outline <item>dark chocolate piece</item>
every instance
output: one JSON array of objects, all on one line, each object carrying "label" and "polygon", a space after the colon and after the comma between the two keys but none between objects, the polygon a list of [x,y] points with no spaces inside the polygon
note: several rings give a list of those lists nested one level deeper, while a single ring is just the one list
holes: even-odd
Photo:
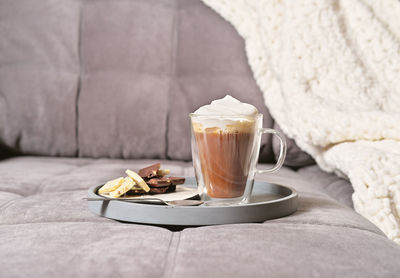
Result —
[{"label": "dark chocolate piece", "polygon": [[168,177],[164,177],[162,178],[153,178],[149,180],[146,182],[149,186],[150,187],[163,187],[171,185],[171,182],[169,178]]},{"label": "dark chocolate piece", "polygon": [[174,192],[176,189],[176,185],[173,184],[169,186],[166,192],[167,193]]},{"label": "dark chocolate piece", "polygon": [[176,186],[174,185],[168,185],[170,186],[156,187],[150,187],[150,191],[149,192],[145,192],[143,189],[135,190],[131,190],[126,193],[126,195],[135,195],[154,194],[160,194],[172,192],[176,190]]},{"label": "dark chocolate piece", "polygon": [[151,178],[156,176],[157,175],[157,171],[160,169],[160,163],[156,163],[156,164],[151,165],[147,167],[140,169],[138,173],[142,178]]},{"label": "dark chocolate piece", "polygon": [[185,178],[183,177],[169,177],[170,182],[175,185],[184,184],[185,180]]},{"label": "dark chocolate piece", "polygon": [[126,195],[139,195],[146,194],[145,190],[141,189],[134,189],[136,190],[131,190],[126,193]]},{"label": "dark chocolate piece", "polygon": [[168,193],[172,192],[176,190],[176,186],[174,185],[170,185],[172,186],[162,187],[151,187],[149,192],[147,193],[154,194],[159,194]]}]

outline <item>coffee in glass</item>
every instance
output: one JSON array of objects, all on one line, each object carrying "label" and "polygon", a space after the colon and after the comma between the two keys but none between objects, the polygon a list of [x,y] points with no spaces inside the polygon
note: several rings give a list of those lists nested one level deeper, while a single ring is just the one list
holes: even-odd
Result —
[{"label": "coffee in glass", "polygon": [[[262,116],[254,106],[238,101],[229,95],[222,99],[214,101],[209,105],[201,107],[194,113],[190,114],[192,130],[192,157],[200,196],[205,201],[209,200],[208,204],[221,205],[229,205],[248,202],[254,182],[255,173],[273,172],[278,170],[282,165],[286,152],[286,144],[283,136],[275,130],[262,128]],[[260,171],[255,168],[259,155],[260,141],[262,133],[271,133],[277,135],[281,142],[281,153],[276,166],[271,169]]]}]

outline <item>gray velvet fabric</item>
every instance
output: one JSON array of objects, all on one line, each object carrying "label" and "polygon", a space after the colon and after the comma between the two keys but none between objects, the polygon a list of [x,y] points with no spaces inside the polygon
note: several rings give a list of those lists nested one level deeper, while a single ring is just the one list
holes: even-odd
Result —
[{"label": "gray velvet fabric", "polygon": [[[323,174],[315,165],[298,172],[285,168],[273,175],[259,175],[259,179],[293,186],[299,193],[299,210],[290,216],[261,223],[255,223],[188,228],[175,232],[165,228],[147,225],[122,223],[93,215],[88,211],[86,201],[82,200],[88,187],[122,174],[125,168],[136,170],[155,161],[149,160],[81,159],[25,157],[0,160],[0,234],[2,241],[0,245],[0,261],[5,262],[0,269],[0,277],[246,277],[396,277],[400,270],[398,262],[400,247],[390,241],[373,225],[351,209],[333,199],[322,184],[333,184],[341,179]],[[193,175],[191,163],[162,161],[163,165],[178,175]],[[271,166],[262,164],[259,168],[266,168]]]},{"label": "gray velvet fabric", "polygon": [[118,157],[126,158],[165,157],[168,104],[168,97],[171,80],[171,55],[173,51],[172,39],[174,31],[174,2],[168,1],[84,1],[82,11],[81,47],[82,51],[82,87],[78,103],[79,111],[79,155],[91,157]]},{"label": "gray velvet fabric", "polygon": [[78,1],[48,0],[39,1],[5,0],[0,2],[0,144],[16,149],[24,153],[71,156],[76,154],[77,147],[76,136],[76,100],[78,88],[79,72],[79,56],[78,52],[79,20],[80,5]]},{"label": "gray velvet fabric", "polygon": [[[264,127],[272,127],[273,123],[247,63],[243,42],[232,26],[198,0],[104,1],[100,0],[78,1],[0,1],[0,126],[0,144],[28,154],[92,157],[131,158],[164,158],[190,160],[190,135],[188,114],[200,106],[229,93],[241,100],[255,105],[264,115]],[[273,161],[270,137],[264,136],[261,157],[264,161]]]},{"label": "gray velvet fabric", "polygon": [[354,190],[348,179],[340,178],[336,175],[332,173],[327,173],[320,170],[318,166],[314,165],[308,167],[304,167],[298,170],[298,174],[299,173],[317,188],[321,188],[327,194],[339,202],[349,207],[353,207],[352,196]]}]

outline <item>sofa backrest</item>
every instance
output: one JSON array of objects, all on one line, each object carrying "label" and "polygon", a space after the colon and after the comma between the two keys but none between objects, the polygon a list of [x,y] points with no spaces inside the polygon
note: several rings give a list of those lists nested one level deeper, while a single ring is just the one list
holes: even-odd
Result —
[{"label": "sofa backrest", "polygon": [[[97,0],[75,1],[1,1],[0,9],[0,145],[27,154],[96,157],[131,158],[164,158],[190,160],[190,134],[188,114],[200,106],[228,93],[241,100],[255,105],[264,116],[264,127],[272,127],[273,123],[247,63],[243,42],[232,26],[198,0],[155,0],[105,1]],[[264,138],[261,159],[272,159],[271,138]]]}]

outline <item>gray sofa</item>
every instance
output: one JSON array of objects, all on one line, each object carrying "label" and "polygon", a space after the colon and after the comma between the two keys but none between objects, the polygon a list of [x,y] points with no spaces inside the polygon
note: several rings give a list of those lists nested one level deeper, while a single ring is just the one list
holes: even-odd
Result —
[{"label": "gray sofa", "polygon": [[[352,186],[345,180],[323,172],[290,140],[287,166],[274,175],[258,175],[258,179],[293,186],[299,193],[299,209],[294,215],[260,223],[181,228],[122,223],[94,215],[88,211],[85,197],[88,188],[120,175],[126,167],[135,170],[159,160],[177,175],[192,176],[188,113],[228,92],[239,99],[255,105],[264,115],[264,127],[274,127],[274,123],[263,103],[263,99],[247,64],[243,42],[232,27],[198,0],[115,0],[45,0],[41,1],[1,0],[0,5],[0,163],[0,277],[398,277],[400,270],[400,247],[387,239],[376,227],[354,211],[351,202]],[[274,142],[267,137],[263,142],[260,160],[263,168],[274,162]]]}]

